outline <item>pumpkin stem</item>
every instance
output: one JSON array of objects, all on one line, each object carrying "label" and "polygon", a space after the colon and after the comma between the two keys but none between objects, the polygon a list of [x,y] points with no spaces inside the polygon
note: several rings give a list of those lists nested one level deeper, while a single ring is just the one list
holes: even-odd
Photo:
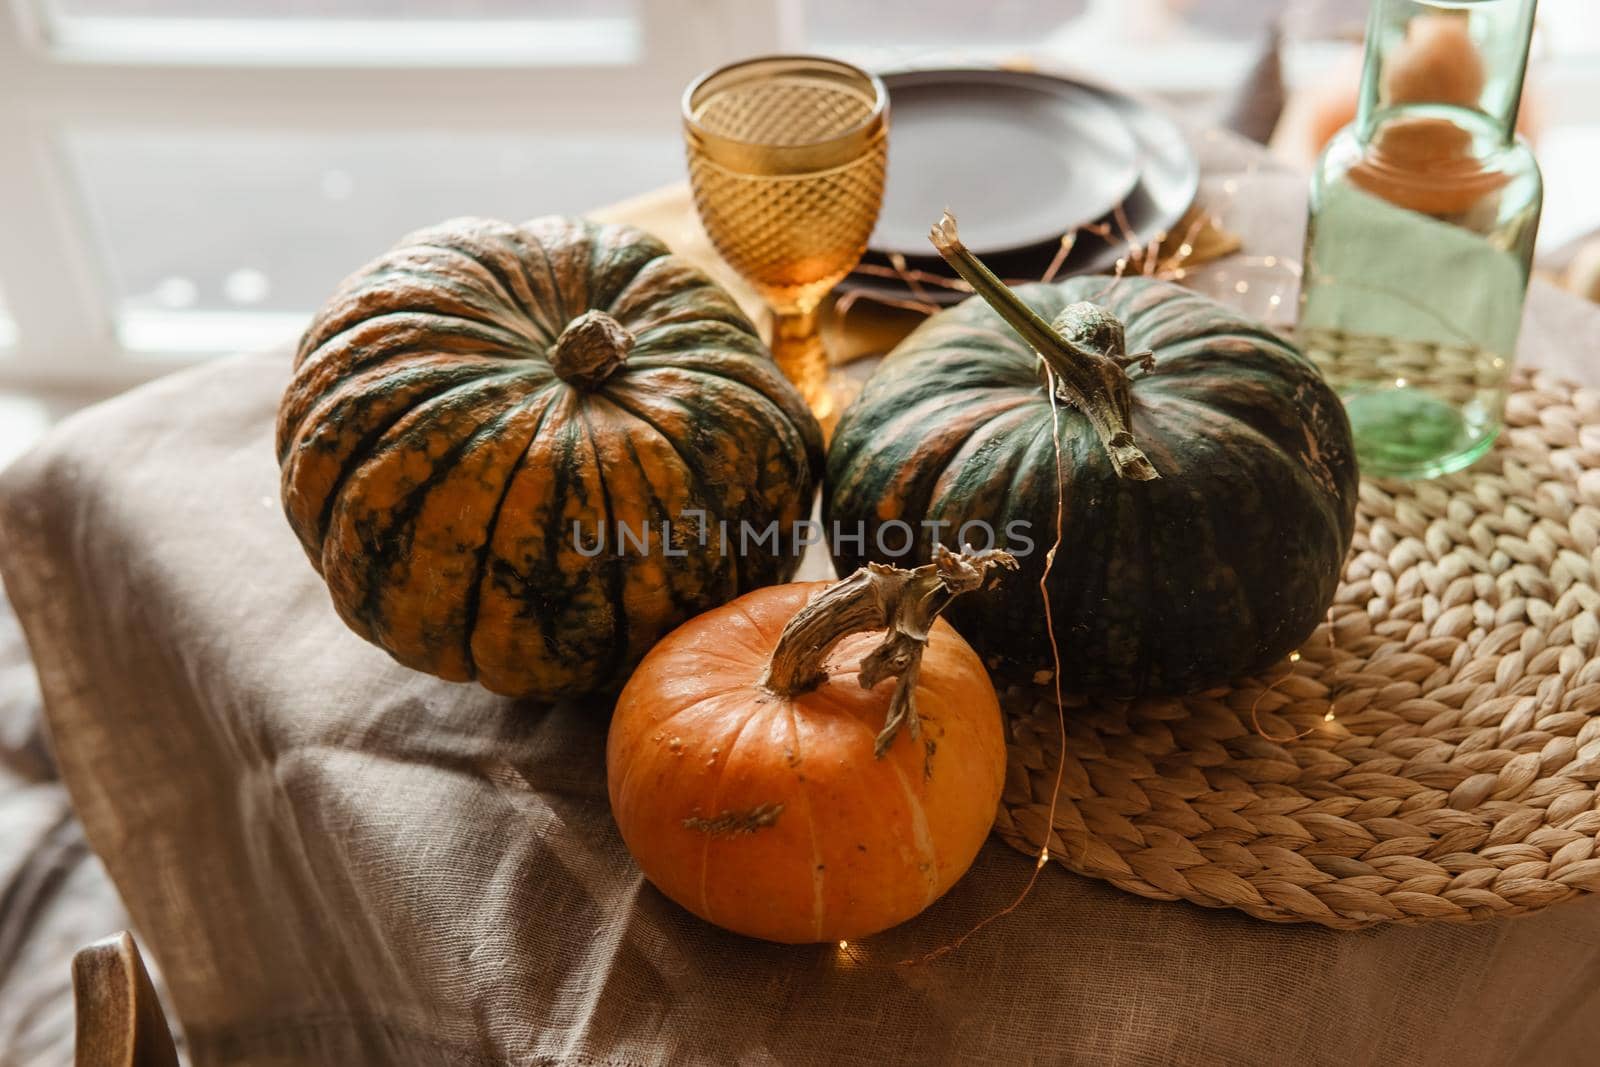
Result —
[{"label": "pumpkin stem", "polygon": [[607,312],[591,309],[580,315],[568,324],[548,351],[547,358],[558,376],[573,386],[588,390],[597,388],[624,363],[635,342],[633,335]]},{"label": "pumpkin stem", "polygon": [[920,735],[920,721],[912,704],[922,656],[933,622],[956,596],[981,587],[991,566],[1017,569],[1017,561],[1008,553],[994,549],[956,553],[936,543],[933,562],[910,570],[872,562],[817,594],[786,623],[760,685],[780,697],[792,697],[820,686],[828,678],[823,665],[828,654],[842,638],[860,631],[885,630],[881,643],[860,662],[859,683],[868,690],[890,676],[898,678],[884,725],[875,742],[875,755],[880,758],[888,749],[900,727],[906,725],[913,739]]},{"label": "pumpkin stem", "polygon": [[1131,480],[1153,480],[1160,475],[1135,442],[1129,427],[1131,419],[1131,394],[1124,364],[1129,361],[1122,324],[1109,311],[1086,301],[1069,306],[1051,323],[1046,323],[965,246],[959,237],[955,218],[947,211],[929,233],[933,245],[967,283],[1034,349],[1056,380],[1059,396],[1086,416],[1101,440],[1118,475]]}]

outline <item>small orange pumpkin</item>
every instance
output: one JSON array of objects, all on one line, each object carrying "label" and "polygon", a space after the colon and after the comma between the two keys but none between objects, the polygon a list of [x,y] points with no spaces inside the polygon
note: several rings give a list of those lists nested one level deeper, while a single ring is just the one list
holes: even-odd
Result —
[{"label": "small orange pumpkin", "polygon": [[936,617],[956,594],[981,586],[990,565],[1015,565],[1003,552],[954,555],[941,548],[935,562],[911,571],[874,564],[835,584],[799,583],[760,589],[691,620],[656,644],[618,697],[607,750],[609,798],[624,841],[648,879],[666,895],[705,920],[742,934],[790,944],[863,937],[910,919],[943,894],[971,865],[992,824],[1004,779],[1005,747],[997,696],[979,657],[951,626]]}]

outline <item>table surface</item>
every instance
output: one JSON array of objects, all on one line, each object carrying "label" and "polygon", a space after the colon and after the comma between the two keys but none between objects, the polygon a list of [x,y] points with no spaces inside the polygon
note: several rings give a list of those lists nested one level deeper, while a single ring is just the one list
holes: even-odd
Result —
[{"label": "table surface", "polygon": [[[749,941],[700,923],[654,892],[633,867],[608,816],[603,777],[604,707],[538,707],[408,672],[346,631],[280,515],[272,417],[290,367],[283,352],[232,359],[156,383],[71,419],[0,481],[0,565],[36,655],[58,761],[84,825],[163,972],[196,1064],[806,1063],[1039,1062],[1587,1063],[1600,1032],[1600,901],[1584,901],[1504,924],[1377,928],[1352,935],[1143,900],[1050,866],[1024,904],[941,959],[907,965],[1011,902],[1028,878],[1033,861],[991,841],[968,876],[918,920],[853,946],[784,947]],[[1226,137],[1201,138],[1208,195],[1255,254],[1298,247],[1302,181]],[[1524,359],[1596,380],[1600,311],[1538,286],[1530,299]],[[681,191],[669,191],[603,213],[648,225],[689,256],[706,255]],[[906,319],[876,315],[848,321],[842,339],[866,348],[907,327]]]}]

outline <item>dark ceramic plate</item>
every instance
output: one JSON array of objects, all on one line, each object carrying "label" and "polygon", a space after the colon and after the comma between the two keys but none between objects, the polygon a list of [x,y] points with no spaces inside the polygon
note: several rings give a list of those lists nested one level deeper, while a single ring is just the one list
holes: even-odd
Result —
[{"label": "dark ceramic plate", "polygon": [[[1179,127],[1167,114],[1131,97],[1109,90],[1046,74],[986,70],[980,71],[954,69],[890,74],[883,78],[891,96],[890,189],[894,187],[895,138],[900,134],[901,86],[909,80],[921,85],[931,79],[967,87],[970,77],[982,74],[985,84],[1000,79],[1069,86],[1082,98],[1092,97],[1115,114],[1132,136],[1136,153],[1136,182],[1120,206],[1135,239],[1144,244],[1177,225],[1194,201],[1199,182],[1198,161]],[[963,236],[1004,279],[1038,278],[1047,269],[1058,248],[1060,235],[1090,221],[1109,221],[1115,204],[1089,219],[1063,221],[1031,246],[1004,250],[981,249],[969,236],[968,211],[952,199],[948,204],[959,215]],[[1126,241],[1107,241],[1082,233],[1058,276],[1109,271],[1127,250]],[[905,285],[896,280],[856,272],[841,283],[841,288],[901,299],[911,295]],[[923,246],[905,250],[910,267],[954,277],[926,242],[926,231],[946,204],[941,204],[922,225]],[[938,303],[956,303],[966,294],[927,285],[923,295]],[[873,247],[862,263],[888,266],[886,252]],[[987,166],[998,170],[1013,165],[1010,161],[987,160]]]},{"label": "dark ceramic plate", "polygon": [[994,70],[909,71],[885,80],[891,97],[888,177],[884,204],[869,246],[876,252],[923,256],[928,253],[928,229],[946,207],[957,213],[966,243],[981,255],[1017,251],[1056,239],[1061,233],[1104,216],[1127,197],[1139,178],[1138,146],[1127,124],[1102,96],[1074,82]]}]

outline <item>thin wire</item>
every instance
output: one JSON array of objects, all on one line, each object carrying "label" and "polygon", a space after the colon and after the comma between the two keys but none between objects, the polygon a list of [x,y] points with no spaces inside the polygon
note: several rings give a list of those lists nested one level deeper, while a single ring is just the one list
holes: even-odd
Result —
[{"label": "thin wire", "polygon": [[1063,466],[1056,378],[1043,359],[1052,418],[1052,436],[1055,452],[1057,498],[1055,539],[1045,557],[1045,565],[1038,584],[1043,605],[1053,664],[1052,678],[1058,721],[1058,762],[1046,821],[1045,842],[1040,848],[1034,868],[1019,893],[1008,905],[984,918],[954,940],[938,947],[918,958],[902,961],[902,965],[922,965],[954,952],[973,936],[992,923],[1011,914],[1027,899],[1050,857],[1049,840],[1055,829],[1055,821],[1064,774],[1067,744],[1059,649],[1057,645],[1047,582],[1063,538],[1064,515]]},{"label": "thin wire", "polygon": [[[1301,653],[1297,650],[1288,657],[1290,667],[1283,675],[1272,681],[1258,693],[1251,707],[1251,717],[1253,728],[1258,735],[1272,742],[1282,744],[1291,742],[1308,736],[1318,730],[1318,724],[1314,724],[1306,729],[1287,737],[1278,736],[1267,733],[1261,724],[1259,716],[1259,706],[1264,697],[1275,689],[1277,685],[1294,673],[1294,665],[1301,660]],[[1329,650],[1337,648],[1333,629],[1332,606],[1325,615],[1325,626]],[[1331,700],[1328,709],[1323,715],[1322,724],[1334,723],[1336,717]]]},{"label": "thin wire", "polygon": [[1266,695],[1274,691],[1277,685],[1294,673],[1293,663],[1298,661],[1300,653],[1296,652],[1290,656],[1290,668],[1281,675],[1270,682],[1258,693],[1251,706],[1251,715],[1252,725],[1256,733],[1263,738],[1275,743],[1284,744],[1307,737],[1318,728],[1314,725],[1289,736],[1275,735],[1267,732],[1260,722],[1259,707]]},{"label": "thin wire", "polygon": [[[1046,584],[1064,536],[1064,494],[1061,489],[1064,469],[1055,376],[1046,364],[1044,368],[1051,411],[1057,487],[1056,530],[1039,583],[1053,663],[1052,679],[1058,730],[1058,759],[1045,828],[1045,843],[1041,846],[1032,872],[1016,897],[1006,906],[984,918],[956,939],[915,958],[899,961],[901,966],[923,965],[953,952],[988,925],[1013,913],[1028,898],[1050,857],[1049,842],[1056,829],[1055,822],[1065,770],[1067,736],[1059,648]],[[1192,219],[1173,255],[1163,258],[1159,252],[1169,234],[1159,235],[1146,245],[1138,240],[1120,204],[1112,215],[1127,254],[1117,260],[1112,276],[1095,299],[1103,298],[1132,271],[1148,277],[1184,277],[1184,268],[1193,255],[1193,241],[1208,225],[1220,228],[1215,212],[1202,212]],[[915,293],[927,295],[918,282],[955,287],[963,285],[926,272],[909,269],[903,258],[891,258],[891,268],[861,264],[860,272],[895,277]],[[1061,244],[1041,280],[1052,281],[1081,233],[1086,232],[1113,243],[1112,223],[1087,224],[1062,237]],[[938,309],[928,302],[891,298],[856,289],[841,299],[837,310],[841,317],[861,298],[888,305],[914,309],[929,315]],[[1291,738],[1276,738],[1261,729],[1258,712],[1260,702],[1292,669],[1257,695],[1251,714],[1258,734],[1280,743],[1309,735],[1315,726]],[[1298,274],[1299,264],[1280,256],[1277,261]],[[859,962],[852,948],[840,945],[851,962]],[[1335,643],[1330,627],[1329,644]]]}]

